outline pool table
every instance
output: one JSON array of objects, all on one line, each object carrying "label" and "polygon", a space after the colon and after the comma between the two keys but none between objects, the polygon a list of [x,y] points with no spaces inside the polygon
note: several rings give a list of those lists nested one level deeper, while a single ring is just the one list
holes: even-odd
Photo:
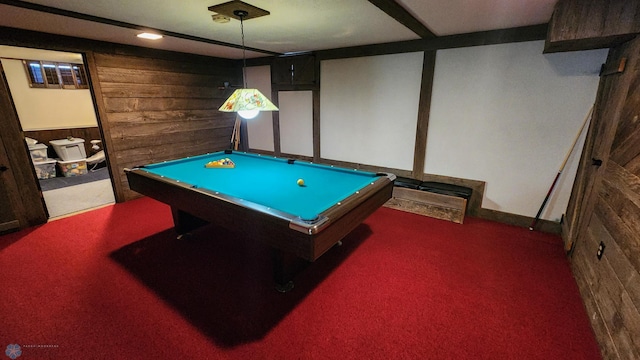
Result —
[{"label": "pool table", "polygon": [[[130,189],[165,203],[171,206],[175,228],[178,234],[184,234],[204,224],[211,223],[264,242],[274,249],[274,279],[279,290],[286,291],[292,287],[292,275],[286,272],[282,263],[283,256],[290,254],[310,262],[314,261],[335,245],[391,197],[395,175],[384,173],[375,173],[265,155],[226,150],[218,152],[125,169]],[[224,159],[232,167],[210,167],[204,166]]]}]

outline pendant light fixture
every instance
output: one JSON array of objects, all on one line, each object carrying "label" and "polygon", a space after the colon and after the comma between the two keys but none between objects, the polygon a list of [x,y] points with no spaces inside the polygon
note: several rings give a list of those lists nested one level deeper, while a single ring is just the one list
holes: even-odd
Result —
[{"label": "pendant light fixture", "polygon": [[253,89],[247,88],[246,75],[246,62],[243,21],[249,14],[247,10],[233,10],[234,18],[239,18],[241,26],[243,58],[243,88],[237,89],[231,95],[222,105],[218,110],[224,112],[237,112],[240,117],[247,119],[252,119],[256,117],[260,111],[278,111],[278,108],[265,96],[257,89]]}]

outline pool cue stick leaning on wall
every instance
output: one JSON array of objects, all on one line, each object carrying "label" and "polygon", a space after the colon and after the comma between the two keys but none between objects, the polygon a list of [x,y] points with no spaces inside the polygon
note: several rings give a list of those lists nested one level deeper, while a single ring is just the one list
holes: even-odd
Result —
[{"label": "pool cue stick leaning on wall", "polygon": [[579,130],[560,167],[553,182],[536,215],[529,227],[529,230],[533,230],[539,219],[541,214],[545,207],[556,185],[559,178],[562,173],[571,154],[577,142],[585,127],[592,115],[593,111],[593,104],[584,120],[582,125]]}]

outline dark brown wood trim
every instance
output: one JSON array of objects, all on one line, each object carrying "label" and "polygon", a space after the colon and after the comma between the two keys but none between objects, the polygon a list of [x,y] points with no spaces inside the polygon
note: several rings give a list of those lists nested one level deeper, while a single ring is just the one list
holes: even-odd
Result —
[{"label": "dark brown wood trim", "polygon": [[320,161],[321,157],[321,148],[320,139],[321,141],[320,132],[321,132],[320,125],[320,89],[312,90],[313,102],[313,161],[316,162]]},{"label": "dark brown wood trim", "polygon": [[404,8],[394,0],[368,0],[369,2],[377,7],[391,17],[418,35],[422,38],[434,38],[436,35]]},{"label": "dark brown wood trim", "polygon": [[546,41],[543,53],[547,54],[550,53],[576,51],[581,51],[606,48],[610,48],[622,45],[624,43],[633,39],[637,34],[626,34],[624,35],[616,35],[596,38],[582,41],[570,40],[550,42]]},{"label": "dark brown wood trim", "polygon": [[248,151],[249,152],[257,154],[267,155],[271,156],[275,156],[274,152],[272,151],[257,149],[250,148]]},{"label": "dark brown wood trim", "polygon": [[[224,46],[234,48],[241,49],[242,45],[238,44],[228,43],[210,39],[175,32],[151,27],[134,24],[76,12],[48,6],[23,1],[5,0],[0,0],[0,3],[20,8],[78,19],[125,28],[143,31],[151,31],[162,35],[210,44]],[[280,53],[255,48],[245,47],[247,50],[272,55],[280,55]]]},{"label": "dark brown wood trim", "polygon": [[318,51],[314,54],[321,60],[358,57],[434,50],[487,45],[528,41],[545,40],[547,31],[547,24],[536,25],[506,29],[436,37],[438,38],[405,41],[361,46]]},{"label": "dark brown wood trim", "polygon": [[548,23],[507,29],[486,31],[439,37],[436,39],[425,41],[429,43],[433,50],[438,49],[446,49],[498,44],[530,41],[545,40],[546,38]]},{"label": "dark brown wood trim", "polygon": [[311,85],[312,84],[293,84],[289,85],[277,84],[272,83],[272,88],[276,91],[311,91],[319,89],[319,86],[315,84]]},{"label": "dark brown wood trim", "polygon": [[258,66],[262,66],[266,65],[273,66],[274,59],[278,58],[273,56],[269,56],[267,57],[263,57],[246,59],[246,65],[247,67]]},{"label": "dark brown wood trim", "polygon": [[[483,219],[520,227],[528,228],[533,218],[531,217],[497,211],[489,209],[480,208],[476,214],[470,215],[476,217]],[[536,231],[555,234],[561,234],[562,228],[562,224],[542,219],[537,222]]]},{"label": "dark brown wood trim", "polygon": [[[281,152],[280,134],[279,117],[279,112],[275,111],[272,113],[273,129],[274,151],[275,156],[280,156]],[[276,87],[272,87],[272,102],[277,106],[279,106],[279,91]]]},{"label": "dark brown wood trim", "polygon": [[427,139],[433,84],[433,80],[435,71],[436,51],[425,51],[423,59],[422,80],[421,85],[415,141],[414,154],[413,173],[412,178],[421,179],[424,169],[426,154],[426,149]]},{"label": "dark brown wood trim", "polygon": [[308,156],[293,154],[285,153],[281,153],[281,154],[279,157],[290,159],[300,160],[309,162],[313,162],[313,158]]},{"label": "dark brown wood trim", "polygon": [[382,167],[364,164],[342,161],[321,158],[319,163],[338,166],[351,169],[356,169],[365,171],[376,172],[381,172],[392,173],[398,176],[407,177],[411,177],[411,171],[399,169],[389,168]]}]

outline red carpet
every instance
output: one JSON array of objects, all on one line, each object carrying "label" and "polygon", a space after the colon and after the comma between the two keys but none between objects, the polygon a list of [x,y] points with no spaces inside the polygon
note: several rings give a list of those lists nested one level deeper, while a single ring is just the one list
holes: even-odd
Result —
[{"label": "red carpet", "polygon": [[296,287],[290,294],[279,294],[272,288],[270,255],[267,247],[212,228],[201,229],[190,239],[175,240],[168,206],[145,198],[51,222],[42,226],[0,237],[0,345],[3,351],[10,344],[19,344],[23,353],[18,359],[469,359],[600,359],[600,355],[559,237],[468,217],[462,225],[381,208],[345,239],[342,247],[334,248],[295,277]]}]

